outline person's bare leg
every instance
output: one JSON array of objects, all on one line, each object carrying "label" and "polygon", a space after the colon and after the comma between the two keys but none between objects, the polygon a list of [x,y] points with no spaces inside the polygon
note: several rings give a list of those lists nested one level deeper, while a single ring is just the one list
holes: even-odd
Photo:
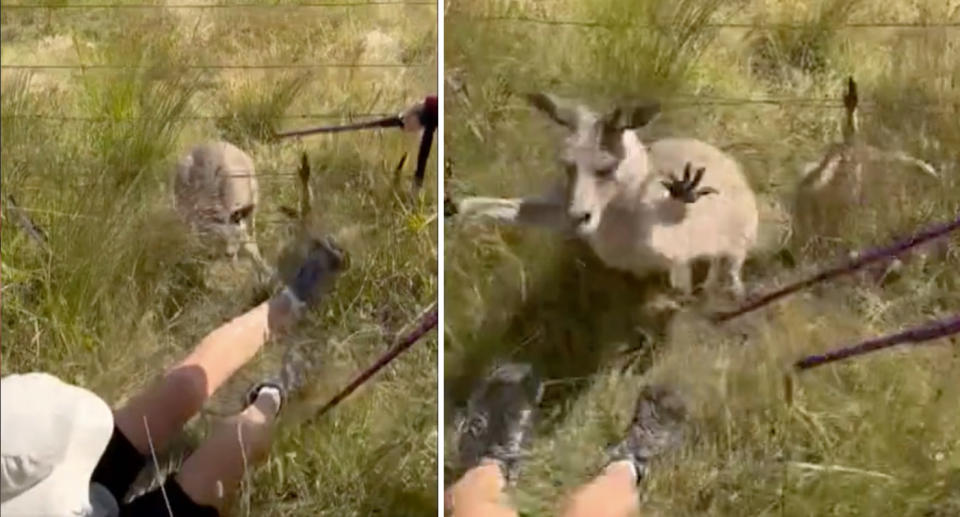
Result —
[{"label": "person's bare leg", "polygon": [[504,489],[506,484],[500,465],[494,460],[483,460],[480,464],[466,472],[454,485],[447,489],[445,496],[445,506],[448,513],[455,517],[516,517],[518,513],[505,503]]},{"label": "person's bare leg", "polygon": [[296,322],[292,301],[284,295],[278,295],[226,323],[204,337],[196,348],[183,360],[165,373],[163,377],[115,411],[115,424],[141,454],[149,454],[151,439],[154,449],[161,449],[202,406],[207,399],[233,374],[256,355],[261,348],[271,337]]},{"label": "person's bare leg", "polygon": [[114,412],[115,425],[140,453],[146,455],[152,449],[161,450],[189,419],[199,411],[206,400],[232,375],[252,358],[270,338],[289,329],[299,318],[300,306],[313,301],[330,283],[343,264],[343,252],[329,239],[313,241],[313,247],[296,276],[284,291],[209,333],[187,357],[166,372],[160,380],[134,397]]},{"label": "person's bare leg", "polygon": [[317,365],[295,348],[288,348],[278,372],[272,377],[256,384],[247,391],[245,398],[246,409],[241,413],[220,422],[209,438],[193,453],[189,456],[174,480],[179,488],[193,503],[222,510],[239,486],[243,476],[263,460],[270,448],[274,422],[282,407],[298,396]]},{"label": "person's bare leg", "polygon": [[565,517],[623,517],[639,515],[639,505],[636,470],[630,461],[617,461],[608,465],[603,473],[587,484],[576,490],[570,498],[562,514]]},{"label": "person's bare leg", "polygon": [[212,506],[222,511],[238,487],[245,473],[255,467],[266,455],[270,448],[274,423],[279,410],[280,398],[274,393],[261,392],[254,402],[242,412],[219,423],[211,436],[202,443],[200,447],[187,458],[176,476],[176,481],[191,500],[200,505]]}]

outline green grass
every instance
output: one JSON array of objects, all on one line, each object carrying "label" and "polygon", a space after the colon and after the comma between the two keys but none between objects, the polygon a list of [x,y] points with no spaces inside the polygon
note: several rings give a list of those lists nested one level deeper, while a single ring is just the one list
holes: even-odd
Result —
[{"label": "green grass", "polygon": [[[327,118],[293,118],[300,114],[396,112],[436,88],[436,8],[430,5],[300,9],[2,10],[3,64],[135,64],[132,70],[3,70],[2,192],[13,196],[49,238],[47,247],[39,246],[15,225],[4,201],[2,244],[2,373],[43,370],[93,389],[113,405],[122,401],[187,352],[208,331],[262,299],[251,264],[205,260],[171,211],[170,176],[175,160],[193,144],[209,138],[227,138],[247,150],[256,161],[261,191],[256,237],[268,261],[277,260],[295,230],[279,208],[298,205],[296,173],[302,149],[310,154],[317,223],[338,235],[351,256],[351,268],[343,274],[334,292],[287,341],[317,354],[323,366],[305,404],[294,407],[280,429],[269,459],[250,474],[232,511],[237,515],[432,515],[436,513],[436,333],[429,335],[320,421],[301,421],[383,352],[392,338],[437,297],[437,191],[431,180],[419,201],[408,197],[412,166],[397,183],[392,169],[403,152],[416,153],[416,142],[399,134],[369,132],[274,143],[265,138],[272,131],[332,122]],[[237,411],[242,391],[275,369],[284,343],[272,343],[213,398],[208,408],[214,415]],[[403,63],[407,68],[312,68],[300,70],[200,69],[199,64]],[[201,440],[213,416],[205,414],[189,424],[186,438],[173,449],[170,462]]]},{"label": "green grass", "polygon": [[[696,433],[683,450],[657,464],[642,494],[650,515],[796,515],[947,516],[960,511],[960,345],[955,338],[920,347],[887,351],[788,377],[792,362],[806,355],[955,313],[960,307],[960,259],[955,246],[946,261],[909,266],[900,278],[882,287],[848,279],[793,297],[722,326],[713,326],[694,310],[668,318],[644,308],[665,286],[662,276],[639,280],[605,269],[585,246],[541,231],[448,222],[445,226],[445,413],[452,416],[481,375],[496,361],[532,361],[550,380],[531,453],[510,496],[523,515],[550,515],[569,490],[586,481],[602,467],[604,446],[620,439],[641,384],[666,380],[682,387],[693,410]],[[960,211],[960,171],[957,167],[960,33],[953,29],[846,29],[843,23],[875,21],[943,22],[957,17],[956,2],[849,3],[826,0],[792,4],[770,0],[594,2],[452,2],[446,9],[445,71],[466,86],[467,97],[447,87],[445,157],[451,164],[446,189],[454,198],[473,195],[512,197],[535,193],[560,174],[554,155],[562,132],[522,102],[522,92],[543,90],[586,100],[603,110],[622,98],[660,97],[665,109],[650,134],[694,136],[733,150],[765,205],[790,207],[800,163],[816,158],[827,143],[838,140],[843,80],[852,73],[860,85],[862,133],[878,146],[905,150],[934,164],[944,176],[939,184],[898,168],[869,170],[871,203],[858,207],[841,243],[815,253],[805,245],[812,235],[799,235],[782,253],[754,257],[744,271],[748,289],[760,293],[829,263],[847,248],[882,244],[924,225],[954,218]],[[560,26],[511,21],[477,22],[476,15],[675,24],[675,29]],[[832,103],[690,105],[691,98],[834,98]],[[445,433],[445,484],[451,484],[459,473],[450,418]],[[782,235],[790,221],[767,216],[762,230]],[[749,24],[751,29],[714,29],[703,22]],[[800,266],[791,270],[780,258],[788,252]],[[765,23],[797,24],[794,29],[760,27]],[[835,465],[860,472],[830,471]]]}]

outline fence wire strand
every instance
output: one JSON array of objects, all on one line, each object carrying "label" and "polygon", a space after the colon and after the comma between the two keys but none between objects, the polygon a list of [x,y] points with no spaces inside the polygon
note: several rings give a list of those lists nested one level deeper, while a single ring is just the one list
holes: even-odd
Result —
[{"label": "fence wire strand", "polygon": [[[668,29],[681,25],[673,23],[614,23],[601,21],[553,19],[528,16],[481,16],[455,12],[446,12],[444,16],[459,18],[473,22],[484,23],[512,22],[555,27],[562,26],[589,29],[647,28],[652,29]],[[831,25],[831,28],[841,29],[902,28],[931,29],[936,28],[960,28],[960,22],[955,21],[947,22],[854,22]],[[703,28],[726,29],[755,29],[759,30],[778,29],[808,29],[812,24],[798,23],[705,23]]]},{"label": "fence wire strand", "polygon": [[[157,117],[125,117],[117,118],[107,117],[48,114],[0,114],[0,120],[43,120],[61,122],[82,122],[105,123],[133,122],[149,120],[161,120]],[[338,120],[343,119],[347,120],[363,118],[376,118],[396,115],[396,113],[379,112],[381,113],[309,113],[281,115],[276,118],[281,119],[333,119]],[[234,114],[226,115],[201,115],[176,117],[164,120],[183,121],[215,121],[236,118]]]},{"label": "fence wire strand", "polygon": [[[808,109],[843,109],[842,100],[827,98],[747,98],[681,94],[662,98],[663,103],[675,108],[745,106],[749,105],[774,107],[785,106]],[[58,122],[116,123],[157,119],[154,117],[130,117],[116,118],[97,116],[85,116],[66,114],[14,113],[0,115],[0,120],[40,120]],[[880,108],[897,108],[930,111],[960,111],[960,104],[949,103],[902,101],[892,102],[863,102],[857,105],[861,111],[869,111]],[[396,113],[378,112],[354,113],[302,113],[277,116],[281,120],[304,120],[317,119],[348,120],[392,116]],[[175,117],[175,121],[216,121],[234,118],[233,113],[224,115],[199,115]]]},{"label": "fence wire strand", "polygon": [[[419,68],[431,66],[431,63],[416,63],[412,64],[400,63],[318,63],[314,64],[213,64],[191,65],[177,65],[170,68],[196,70],[296,70],[338,68],[351,69],[374,68]],[[100,64],[5,64],[0,65],[0,69],[9,70],[146,70],[154,67],[139,65]]]}]

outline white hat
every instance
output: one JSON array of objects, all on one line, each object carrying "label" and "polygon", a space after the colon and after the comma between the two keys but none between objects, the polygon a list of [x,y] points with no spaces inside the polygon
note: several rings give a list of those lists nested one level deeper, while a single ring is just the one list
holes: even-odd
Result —
[{"label": "white hat", "polygon": [[103,504],[92,501],[102,499],[104,488],[98,485],[91,489],[91,476],[111,437],[113,429],[113,415],[107,404],[92,392],[63,382],[54,376],[43,373],[12,374],[0,380],[0,449],[3,453],[0,468],[0,513],[5,517],[59,517],[101,515],[116,510],[93,507]]}]

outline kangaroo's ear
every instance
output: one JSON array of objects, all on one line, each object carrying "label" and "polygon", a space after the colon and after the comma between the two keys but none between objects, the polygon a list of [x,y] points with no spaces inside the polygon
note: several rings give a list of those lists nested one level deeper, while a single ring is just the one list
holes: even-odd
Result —
[{"label": "kangaroo's ear", "polygon": [[628,129],[638,129],[646,126],[654,120],[661,112],[661,107],[659,102],[655,100],[646,100],[621,106],[615,108],[603,118],[601,122],[603,125],[605,132],[621,132]]},{"label": "kangaroo's ear", "polygon": [[562,99],[550,94],[539,92],[526,94],[525,98],[531,105],[548,116],[556,122],[571,130],[575,129],[577,124],[577,113],[576,108],[570,101]]},{"label": "kangaroo's ear", "polygon": [[647,125],[660,114],[660,102],[650,100],[616,107],[606,115],[597,121],[598,129],[601,136],[601,145],[618,156],[622,156],[621,137],[624,131],[630,129],[638,129]]}]

